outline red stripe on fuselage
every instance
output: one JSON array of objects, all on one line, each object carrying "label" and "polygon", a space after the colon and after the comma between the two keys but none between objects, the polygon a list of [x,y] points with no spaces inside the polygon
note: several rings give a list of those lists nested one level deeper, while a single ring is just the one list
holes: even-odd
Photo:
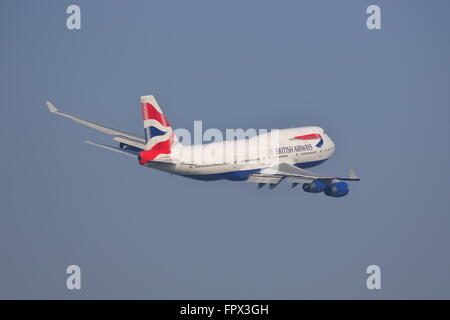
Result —
[{"label": "red stripe on fuselage", "polygon": [[159,113],[153,105],[149,103],[142,103],[142,114],[143,120],[155,119],[159,122],[164,126],[168,127],[170,126],[165,116],[161,113]]},{"label": "red stripe on fuselage", "polygon": [[294,137],[294,139],[310,140],[317,139],[321,139],[321,135],[319,134],[309,134],[307,135],[306,135]]}]

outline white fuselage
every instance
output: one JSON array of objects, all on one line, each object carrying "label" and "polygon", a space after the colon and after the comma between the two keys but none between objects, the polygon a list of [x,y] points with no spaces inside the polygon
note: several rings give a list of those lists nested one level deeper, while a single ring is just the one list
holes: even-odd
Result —
[{"label": "white fuselage", "polygon": [[[312,167],[321,163],[330,157],[335,150],[335,145],[322,128],[310,126],[295,128],[272,130],[270,132],[244,139],[232,141],[215,142],[207,144],[184,146],[179,143],[174,146],[169,157],[163,157],[156,161],[147,163],[146,166],[200,180],[215,180],[219,179],[238,180],[246,180],[249,174],[258,172],[263,169],[268,168],[280,163],[289,163],[302,168]],[[319,134],[322,139],[300,139],[295,137],[304,137],[312,134]]]}]

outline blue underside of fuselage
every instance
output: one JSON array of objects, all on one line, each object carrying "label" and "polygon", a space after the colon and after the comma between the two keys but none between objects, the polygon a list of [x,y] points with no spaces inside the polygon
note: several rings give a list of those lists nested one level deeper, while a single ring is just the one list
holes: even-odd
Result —
[{"label": "blue underside of fuselage", "polygon": [[327,160],[328,159],[322,159],[324,160],[313,161],[301,163],[299,163],[293,164],[296,166],[302,169],[304,169],[314,167],[321,164]]},{"label": "blue underside of fuselage", "polygon": [[[237,171],[233,171],[221,173],[209,174],[204,174],[182,175],[193,179],[206,181],[219,180],[223,179],[233,181],[243,181],[248,179],[251,174],[258,173],[264,168],[260,169],[245,170]],[[300,163],[293,164],[296,166],[303,169],[313,167],[319,165],[325,161],[326,159],[322,160],[308,162]]]}]

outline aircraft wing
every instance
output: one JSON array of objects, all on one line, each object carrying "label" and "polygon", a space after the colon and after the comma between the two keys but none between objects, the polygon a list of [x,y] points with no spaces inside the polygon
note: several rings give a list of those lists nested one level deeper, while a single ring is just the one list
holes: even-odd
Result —
[{"label": "aircraft wing", "polygon": [[66,117],[74,121],[102,132],[114,136],[114,140],[125,143],[140,149],[143,149],[145,145],[145,138],[141,136],[116,129],[97,123],[74,116],[60,111],[50,102],[48,100],[46,103],[48,108],[50,112]]},{"label": "aircraft wing", "polygon": [[359,181],[360,179],[356,174],[354,170],[350,168],[348,177],[340,177],[320,175],[297,167],[288,163],[280,163],[280,164],[261,170],[261,172],[250,175],[247,181],[250,182],[259,183],[259,187],[261,187],[268,182],[272,188],[278,185],[281,181],[285,179],[289,182],[296,184],[301,183],[310,183],[316,180],[318,180],[327,184],[337,181]]}]

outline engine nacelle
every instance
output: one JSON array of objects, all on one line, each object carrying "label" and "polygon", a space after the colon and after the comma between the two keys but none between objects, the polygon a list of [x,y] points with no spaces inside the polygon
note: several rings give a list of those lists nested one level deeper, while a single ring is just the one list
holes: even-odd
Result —
[{"label": "engine nacelle", "polygon": [[338,183],[334,183],[325,187],[324,191],[327,196],[336,197],[342,197],[348,194],[349,192],[349,187],[347,183],[345,182],[336,182]]},{"label": "engine nacelle", "polygon": [[326,185],[320,181],[318,180],[316,180],[310,183],[304,183],[303,185],[303,189],[305,192],[314,193],[319,193],[323,191],[326,187]]}]

